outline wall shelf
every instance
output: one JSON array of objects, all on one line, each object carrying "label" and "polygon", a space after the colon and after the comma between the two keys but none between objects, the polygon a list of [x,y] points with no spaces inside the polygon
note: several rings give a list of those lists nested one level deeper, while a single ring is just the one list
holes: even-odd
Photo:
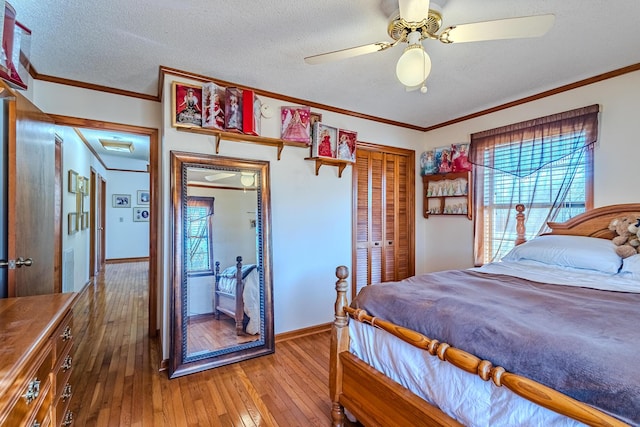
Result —
[{"label": "wall shelf", "polygon": [[466,171],[441,174],[423,175],[423,195],[424,203],[423,214],[426,219],[434,215],[445,216],[466,216],[470,221],[472,218],[472,203],[471,172]]},{"label": "wall shelf", "polygon": [[305,158],[305,160],[315,161],[315,166],[316,176],[318,176],[320,167],[323,165],[334,166],[338,166],[338,174],[340,179],[343,171],[347,165],[350,165],[354,162],[344,160],[329,158],[313,157]]},{"label": "wall shelf", "polygon": [[222,140],[257,144],[275,147],[277,148],[277,159],[280,160],[282,151],[285,146],[290,146],[309,149],[309,144],[299,142],[287,141],[280,139],[261,136],[256,136],[233,132],[229,132],[212,129],[193,127],[177,127],[178,131],[201,134],[205,135],[212,136],[216,139],[215,148],[215,153],[219,154],[220,143]]}]

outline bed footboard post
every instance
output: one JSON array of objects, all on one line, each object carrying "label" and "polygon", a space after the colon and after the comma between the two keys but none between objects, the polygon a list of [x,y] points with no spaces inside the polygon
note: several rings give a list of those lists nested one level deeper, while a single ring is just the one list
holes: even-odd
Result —
[{"label": "bed footboard post", "polygon": [[332,401],[332,427],[342,427],[344,424],[344,411],[339,401],[340,396],[342,392],[342,366],[340,362],[339,354],[349,349],[348,321],[348,317],[344,310],[348,303],[347,297],[348,283],[346,279],[348,276],[348,268],[345,266],[338,266],[336,270],[337,281],[335,287],[337,295],[335,305],[335,319],[332,329],[331,336],[330,359],[330,372],[329,379],[330,393]]},{"label": "bed footboard post", "polygon": [[514,207],[518,213],[516,215],[516,231],[517,235],[515,243],[516,246],[521,244],[526,241],[525,234],[525,227],[524,223],[525,217],[524,213],[525,207],[523,204],[518,204]]},{"label": "bed footboard post", "polygon": [[238,336],[242,335],[243,331],[244,308],[243,293],[244,287],[242,273],[242,260],[243,260],[241,256],[236,256],[236,281],[235,304],[235,313],[236,333]]}]

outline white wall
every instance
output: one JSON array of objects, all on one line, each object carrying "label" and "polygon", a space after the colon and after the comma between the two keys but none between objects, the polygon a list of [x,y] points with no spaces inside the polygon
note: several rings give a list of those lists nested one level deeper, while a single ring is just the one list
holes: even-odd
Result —
[{"label": "white wall", "polygon": [[[638,136],[640,132],[640,121],[637,116],[640,109],[640,71],[607,80],[508,109],[462,122],[426,133],[423,138],[424,143],[421,152],[428,148],[469,141],[472,133],[595,104],[600,104],[599,129],[599,140],[594,151],[594,202],[596,207],[610,204],[638,202],[638,193],[636,181],[629,178],[638,165]],[[424,259],[416,259],[416,273],[455,268],[465,268],[473,266],[473,222],[460,218],[434,217],[423,221],[427,225],[417,232],[417,241],[425,241]],[[422,199],[417,201],[422,207]]]},{"label": "white wall", "polygon": [[[134,222],[134,211],[136,207],[149,208],[149,204],[137,204],[137,190],[149,191],[149,173],[119,171],[109,170],[105,177],[107,182],[106,199],[106,219],[105,230],[106,234],[105,255],[107,260],[130,258],[141,258],[149,256],[149,222]],[[125,194],[130,196],[130,207],[124,208],[114,207],[112,200],[113,194]]]},{"label": "white wall", "polygon": [[[73,282],[70,287],[63,279],[63,291],[80,291],[89,279],[89,257],[90,229],[80,230],[73,234],[68,234],[68,214],[77,210],[76,201],[76,194],[68,192],[68,170],[74,170],[81,176],[90,178],[90,168],[93,167],[99,174],[104,175],[105,170],[85,145],[71,129],[63,127],[56,127],[56,133],[62,140],[62,163],[63,179],[62,198],[63,222],[62,235],[63,255],[66,251],[73,250]],[[90,211],[90,196],[86,195],[84,199],[85,211]],[[63,278],[68,274],[63,261],[62,272]]]}]

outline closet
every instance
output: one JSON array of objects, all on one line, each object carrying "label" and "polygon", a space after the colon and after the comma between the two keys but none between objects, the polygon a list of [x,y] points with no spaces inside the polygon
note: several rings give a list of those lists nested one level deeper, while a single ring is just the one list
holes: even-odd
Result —
[{"label": "closet", "polygon": [[355,247],[353,253],[352,290],[354,295],[362,287],[370,283],[399,280],[415,275],[415,151],[367,143],[358,142],[356,153],[356,161],[353,171],[353,240]]}]

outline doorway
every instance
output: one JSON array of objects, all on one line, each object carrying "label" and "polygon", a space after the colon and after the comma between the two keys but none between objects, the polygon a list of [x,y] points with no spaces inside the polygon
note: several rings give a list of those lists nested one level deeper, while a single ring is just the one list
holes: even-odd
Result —
[{"label": "doorway", "polygon": [[[149,207],[149,271],[148,306],[149,314],[148,331],[149,337],[156,337],[158,330],[158,281],[159,275],[158,254],[159,250],[157,236],[160,231],[159,226],[160,205],[159,194],[159,133],[158,129],[108,122],[56,115],[49,115],[54,119],[55,125],[76,128],[107,130],[145,136],[149,138],[149,194],[150,198]],[[94,217],[95,237],[91,246],[92,255],[88,255],[94,260],[90,265],[96,266],[105,259],[104,222],[104,217]],[[96,174],[95,184],[91,183],[92,187],[96,185],[96,191],[91,193],[101,198],[96,200],[96,204],[101,204],[104,211],[106,198],[105,191],[107,183]],[[97,215],[103,215],[99,211]],[[91,271],[96,267],[90,267]]]}]

